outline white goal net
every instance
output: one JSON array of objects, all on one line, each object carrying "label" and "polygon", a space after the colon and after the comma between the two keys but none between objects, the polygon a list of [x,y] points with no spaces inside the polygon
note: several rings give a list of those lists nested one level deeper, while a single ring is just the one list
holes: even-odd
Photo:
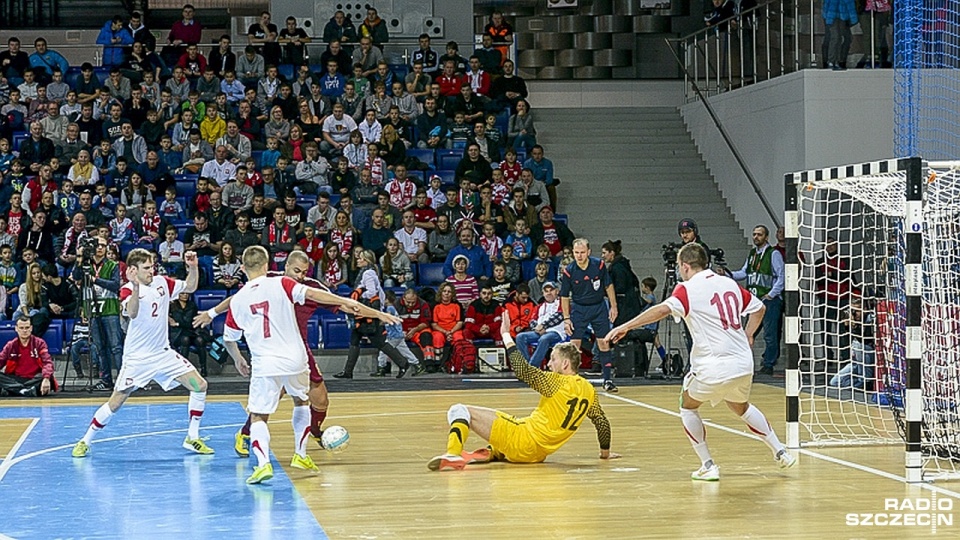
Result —
[{"label": "white goal net", "polygon": [[[893,166],[883,168],[854,166],[805,175],[803,182],[796,174],[792,188],[796,195],[795,227],[791,230],[797,250],[794,269],[796,300],[794,334],[798,355],[793,387],[800,445],[899,444],[917,437],[924,478],[960,476],[960,163],[936,163],[919,169],[923,177],[923,202],[907,203],[907,171]],[[913,330],[908,323],[908,290],[919,296],[920,318]],[[922,235],[922,253],[913,255],[918,271],[911,273],[909,233]],[[917,409],[911,409],[908,388],[917,388]],[[914,373],[908,373],[909,358],[919,358]],[[923,212],[908,220],[909,211]],[[874,174],[851,174],[868,169]]]}]

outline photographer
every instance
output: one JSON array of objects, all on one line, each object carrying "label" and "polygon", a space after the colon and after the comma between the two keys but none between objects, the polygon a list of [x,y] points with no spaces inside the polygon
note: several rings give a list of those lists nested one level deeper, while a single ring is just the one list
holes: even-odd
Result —
[{"label": "photographer", "polygon": [[[695,221],[689,218],[683,218],[678,224],[678,234],[681,240],[681,244],[675,248],[678,249],[684,245],[691,243],[696,243],[703,247],[707,255],[707,268],[711,267],[711,258],[712,252],[706,243],[700,238],[698,226]],[[673,257],[675,258],[676,253],[673,253]],[[674,244],[667,244],[673,247]]]},{"label": "photographer", "polygon": [[782,301],[785,280],[784,273],[785,267],[781,253],[768,243],[769,232],[766,226],[758,225],[753,229],[752,236],[754,247],[750,252],[742,268],[728,273],[732,278],[739,281],[746,279],[746,289],[762,300],[766,309],[762,323],[765,346],[760,374],[772,375],[774,366],[779,358],[780,328]]},{"label": "photographer", "polygon": [[81,286],[83,300],[82,315],[90,321],[91,338],[95,346],[94,350],[98,351],[101,381],[93,388],[97,390],[111,390],[113,386],[112,375],[113,366],[119,370],[122,356],[122,340],[120,322],[120,314],[119,291],[121,284],[119,267],[117,263],[107,258],[107,240],[102,238],[88,237],[80,243],[73,272],[73,280]]},{"label": "photographer", "polygon": [[[672,291],[674,284],[684,281],[676,264],[676,258],[679,251],[683,246],[693,243],[700,245],[706,254],[706,268],[710,270],[712,263],[717,274],[722,275],[726,274],[726,264],[723,258],[724,254],[722,249],[711,250],[699,235],[699,230],[695,221],[689,218],[684,218],[678,224],[678,234],[682,243],[669,243],[662,246],[662,254],[667,270],[665,277],[667,278],[664,287],[665,292]],[[692,335],[686,325],[686,321],[681,321],[687,353],[691,353],[693,345]]]}]

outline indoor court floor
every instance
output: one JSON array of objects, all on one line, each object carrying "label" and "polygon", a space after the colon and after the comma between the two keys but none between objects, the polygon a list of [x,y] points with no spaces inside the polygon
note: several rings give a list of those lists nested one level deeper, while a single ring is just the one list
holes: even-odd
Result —
[{"label": "indoor court floor", "polygon": [[[679,385],[623,386],[619,395],[600,398],[613,427],[613,448],[623,459],[600,461],[594,426],[585,421],[576,437],[541,465],[485,464],[458,472],[430,473],[425,462],[446,449],[446,409],[455,402],[491,407],[524,416],[536,405],[537,395],[529,389],[493,382],[464,385],[463,391],[366,392],[332,393],[328,425],[344,425],[352,436],[345,452],[332,455],[312,445],[310,452],[322,470],[318,475],[287,467],[293,451],[289,398],[270,420],[275,477],[266,485],[246,486],[251,464],[233,453],[233,436],[244,420],[244,396],[210,396],[200,432],[217,454],[210,456],[191,455],[180,447],[186,431],[186,396],[133,397],[94,442],[88,458],[74,460],[69,453],[104,397],[3,401],[0,412],[0,507],[0,538],[200,538],[303,539],[328,538],[494,539],[619,538],[867,538],[960,537],[960,524],[947,524],[960,509],[960,482],[918,486],[903,483],[903,446],[802,451],[797,468],[780,471],[766,447],[725,407],[703,408],[711,449],[723,475],[719,483],[696,483],[688,476],[699,464],[677,417]],[[850,515],[884,513],[889,499],[933,502],[933,521],[940,525],[876,526],[852,523]],[[783,438],[783,389],[755,383],[752,396]],[[466,443],[468,450],[485,444],[474,434]]]}]

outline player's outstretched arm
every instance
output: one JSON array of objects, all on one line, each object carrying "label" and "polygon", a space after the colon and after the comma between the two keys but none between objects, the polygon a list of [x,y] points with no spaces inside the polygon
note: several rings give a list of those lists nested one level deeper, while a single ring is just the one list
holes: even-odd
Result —
[{"label": "player's outstretched arm", "polygon": [[198,314],[193,320],[193,327],[195,328],[204,327],[210,324],[216,316],[226,312],[229,306],[232,296],[226,298],[214,307],[206,311],[200,312]]},{"label": "player's outstretched arm", "polygon": [[184,261],[187,269],[186,284],[185,288],[183,292],[191,294],[197,290],[199,282],[198,260],[196,252],[192,251],[187,251],[184,255]]},{"label": "player's outstretched arm", "polygon": [[530,365],[523,357],[517,348],[510,334],[510,318],[508,313],[504,311],[501,323],[501,333],[511,365],[518,380],[527,384],[533,389],[545,397],[551,397],[563,385],[562,375],[544,371],[537,367]]},{"label": "player's outstretched arm", "polygon": [[309,287],[306,293],[307,298],[313,301],[321,304],[334,305],[340,306],[347,313],[356,317],[371,318],[379,319],[387,324],[398,324],[403,321],[398,317],[369,307],[349,298],[342,297],[332,293],[315,288]]},{"label": "player's outstretched arm", "polygon": [[618,453],[610,452],[611,438],[611,430],[609,422],[597,398],[586,414],[594,425],[597,431],[598,440],[600,448],[600,453],[599,457],[602,459],[616,459],[621,457]]},{"label": "player's outstretched arm", "polygon": [[249,377],[250,373],[250,365],[244,357],[238,347],[237,342],[233,341],[225,341],[224,344],[228,353],[233,359],[237,370],[242,377]]},{"label": "player's outstretched arm", "polygon": [[620,326],[614,328],[608,333],[604,339],[616,343],[626,335],[630,330],[644,326],[660,320],[670,315],[671,311],[667,304],[662,303],[648,309]]}]

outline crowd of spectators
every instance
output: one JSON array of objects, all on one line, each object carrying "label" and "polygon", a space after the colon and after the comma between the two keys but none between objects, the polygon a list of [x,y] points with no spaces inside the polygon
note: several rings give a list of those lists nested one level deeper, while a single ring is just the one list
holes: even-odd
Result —
[{"label": "crowd of spectators", "polygon": [[[106,241],[104,256],[122,266],[122,255],[138,245],[157,251],[160,271],[182,276],[184,252],[192,249],[200,255],[206,286],[233,292],[244,285],[237,258],[248,245],[261,244],[271,253],[273,269],[281,269],[290,251],[303,250],[313,262],[312,274],[332,289],[347,293],[359,275],[358,256],[364,248],[374,252],[386,287],[418,289],[417,267],[439,263],[461,309],[456,326],[472,338],[498,340],[499,310],[511,310],[517,334],[535,328],[536,301],[542,299],[574,237],[563,221],[555,219],[557,177],[538,139],[525,84],[504,52],[513,32],[500,13],[493,14],[480,46],[464,59],[456,42],[446,43],[444,55],[433,49],[429,35],[423,34],[409,66],[388,66],[381,51],[390,34],[373,7],[357,27],[338,10],[322,30],[326,46],[318,64],[308,63],[306,45],[311,39],[291,16],[279,32],[267,11],[248,29],[248,43],[238,51],[227,34],[210,45],[200,42],[203,26],[188,3],[162,43],[158,44],[139,13],[106,21],[96,42],[104,47],[102,68],[86,62],[74,69],[40,37],[29,56],[13,36],[0,56],[0,314],[11,316],[14,309],[32,319],[34,333],[41,336],[50,319],[76,317],[78,249],[88,237]],[[445,335],[426,309],[424,323],[433,335]],[[194,344],[195,336],[175,327],[176,343]],[[55,279],[58,293],[73,295],[51,305]],[[292,65],[293,78],[280,76],[284,65]],[[440,171],[441,156],[451,171]]]}]

